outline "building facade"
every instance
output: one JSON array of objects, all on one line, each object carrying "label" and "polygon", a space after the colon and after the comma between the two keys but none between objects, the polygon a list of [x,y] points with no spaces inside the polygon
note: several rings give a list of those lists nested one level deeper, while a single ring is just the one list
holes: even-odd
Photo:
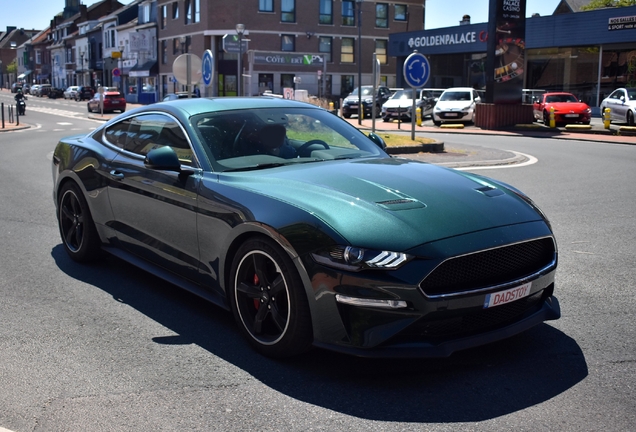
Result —
[{"label": "building facade", "polygon": [[[201,57],[206,49],[213,53],[215,72],[212,86],[202,89],[202,95],[236,96],[240,86],[244,95],[258,95],[268,90],[282,95],[284,88],[303,89],[314,95],[323,94],[330,97],[345,95],[358,85],[372,83],[373,54],[376,53],[381,65],[380,74],[382,84],[393,86],[396,81],[396,61],[388,56],[389,34],[423,28],[423,2],[419,0],[404,0],[397,3],[374,1],[324,0],[305,2],[298,0],[238,0],[231,2],[216,0],[157,0],[159,75],[161,94],[185,90],[183,85],[176,81],[172,69],[175,60],[180,54],[191,53]],[[242,35],[237,34],[237,24],[243,24],[244,28]],[[306,56],[314,56],[324,60],[319,63]],[[242,70],[238,71],[240,55]]]},{"label": "building facade", "polygon": [[[636,86],[636,6],[571,13],[560,13],[546,17],[534,16],[526,20],[526,36],[523,42],[526,53],[520,58],[511,51],[497,57],[499,67],[504,71],[522,67],[525,88],[540,91],[565,91],[573,93],[580,99],[594,107],[598,107],[602,99],[618,87]],[[426,55],[431,65],[431,77],[426,87],[470,86],[479,89],[485,86],[485,68],[488,34],[486,22],[425,31],[418,31],[390,34],[389,55],[395,57],[399,69],[407,56],[415,50]],[[404,84],[404,78],[398,75],[398,87]]]}]

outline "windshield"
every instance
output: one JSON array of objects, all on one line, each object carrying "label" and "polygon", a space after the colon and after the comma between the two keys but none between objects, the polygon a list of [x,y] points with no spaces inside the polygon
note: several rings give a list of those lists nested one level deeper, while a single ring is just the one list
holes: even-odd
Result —
[{"label": "windshield", "polygon": [[[373,88],[369,86],[370,87],[362,87],[362,94],[363,96],[368,95],[372,95],[373,93]],[[358,95],[358,93],[359,89],[357,88],[356,88],[348,95]]]},{"label": "windshield", "polygon": [[[399,90],[394,93],[391,98],[392,99],[412,99],[413,91],[412,89],[406,89],[402,90]],[[416,90],[416,98],[418,99],[420,98],[421,90],[417,89],[419,90]]]},{"label": "windshield", "polygon": [[325,110],[314,108],[272,108],[268,109],[238,110],[207,113],[196,117],[192,123],[199,136],[209,160],[215,171],[234,171],[260,169],[293,164],[321,162],[339,159],[353,159],[386,155],[376,144],[350,124]]},{"label": "windshield", "polygon": [[578,102],[578,101],[574,95],[568,94],[560,94],[558,95],[547,95],[546,98],[546,103],[565,103]]},{"label": "windshield", "polygon": [[440,97],[440,101],[468,101],[472,100],[471,92],[467,91],[452,91],[448,92],[444,92]]},{"label": "windshield", "polygon": [[636,89],[627,89],[629,99],[632,100],[636,100]]}]

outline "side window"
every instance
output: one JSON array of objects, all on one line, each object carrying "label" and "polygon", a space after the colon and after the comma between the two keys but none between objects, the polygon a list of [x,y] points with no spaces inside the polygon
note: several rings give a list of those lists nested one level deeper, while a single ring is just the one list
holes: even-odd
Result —
[{"label": "side window", "polygon": [[126,143],[128,135],[128,131],[130,123],[130,118],[125,120],[117,123],[109,127],[105,130],[104,135],[105,140],[111,144],[123,149]]},{"label": "side window", "polygon": [[139,155],[144,156],[153,149],[166,146],[170,146],[174,149],[182,163],[188,165],[192,165],[193,153],[185,136],[178,122],[170,117],[162,114],[148,114],[139,116],[131,119],[127,133],[127,137],[124,149],[128,151]]}]

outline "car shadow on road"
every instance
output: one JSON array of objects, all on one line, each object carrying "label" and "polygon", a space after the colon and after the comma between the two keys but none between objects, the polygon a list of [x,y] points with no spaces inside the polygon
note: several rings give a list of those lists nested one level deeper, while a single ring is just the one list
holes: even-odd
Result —
[{"label": "car shadow on road", "polygon": [[77,264],[69,259],[62,246],[58,245],[52,249],[52,256],[60,269],[72,278],[91,285],[111,295],[114,301],[122,302],[174,332],[176,336],[152,338],[156,344],[194,344],[240,368],[273,390],[303,402],[359,418],[378,421],[428,423],[478,422],[517,412],[549,400],[573,387],[589,374],[583,353],[575,341],[551,325],[543,324],[513,338],[486,346],[457,353],[446,359],[364,359],[316,349],[307,354],[284,361],[267,359],[254,352],[240,334],[230,313],[116,258],[107,256],[98,263],[90,265]]}]

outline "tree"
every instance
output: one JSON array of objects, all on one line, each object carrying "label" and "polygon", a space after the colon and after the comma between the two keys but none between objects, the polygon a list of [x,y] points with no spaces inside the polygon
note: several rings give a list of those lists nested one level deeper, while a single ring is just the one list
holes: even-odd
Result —
[{"label": "tree", "polygon": [[636,0],[591,0],[589,4],[581,7],[581,10],[585,11],[613,7],[623,7],[632,6],[636,5]]},{"label": "tree", "polygon": [[14,59],[11,63],[6,66],[6,73],[10,74],[18,72],[17,71],[17,59]]}]

